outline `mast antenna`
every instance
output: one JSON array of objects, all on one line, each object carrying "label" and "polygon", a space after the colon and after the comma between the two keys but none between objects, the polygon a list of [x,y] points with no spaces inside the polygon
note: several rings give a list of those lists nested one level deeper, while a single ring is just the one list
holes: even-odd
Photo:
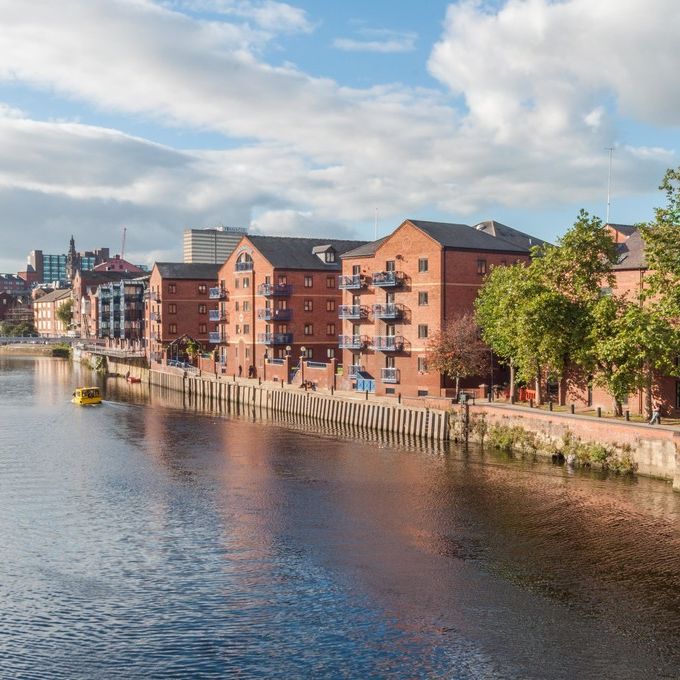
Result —
[{"label": "mast antenna", "polygon": [[126,240],[126,235],[127,227],[123,227],[123,234],[122,238],[121,255],[120,253],[121,260],[124,259],[125,248]]},{"label": "mast antenna", "polygon": [[614,148],[612,147],[608,147],[604,148],[609,152],[608,177],[607,194],[606,219],[605,224],[609,224],[610,213],[611,195],[611,186],[612,164],[612,159]]}]

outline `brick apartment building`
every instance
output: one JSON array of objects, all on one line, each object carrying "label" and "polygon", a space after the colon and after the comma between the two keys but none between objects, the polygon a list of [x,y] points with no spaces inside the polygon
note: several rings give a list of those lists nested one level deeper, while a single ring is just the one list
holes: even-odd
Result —
[{"label": "brick apartment building", "polygon": [[216,340],[216,322],[213,317],[217,302],[210,297],[209,292],[215,285],[218,275],[219,265],[204,263],[155,263],[150,276],[145,303],[145,338],[148,355],[151,360],[160,361],[164,352],[170,344],[186,336],[198,342],[207,350]]},{"label": "brick apartment building", "polygon": [[71,289],[57,289],[38,298],[33,301],[34,327],[36,332],[41,336],[61,336],[66,335],[68,328],[57,318],[56,313],[61,306],[71,300]]},{"label": "brick apartment building", "polygon": [[316,238],[276,237],[245,235],[219,271],[218,286],[211,293],[220,303],[214,315],[220,326],[220,361],[224,370],[236,374],[241,366],[244,376],[251,370],[258,374],[266,360],[280,359],[288,354],[292,362],[298,362],[302,355],[309,360],[323,362],[338,356],[337,338],[340,328],[337,311],[341,301],[341,293],[337,286],[341,265],[340,256],[365,242]]},{"label": "brick apartment building", "polygon": [[[343,378],[338,386],[347,389],[356,388],[358,377],[360,388],[374,390],[378,394],[402,394],[406,396],[442,395],[454,385],[437,372],[429,371],[426,358],[428,341],[448,320],[473,309],[473,304],[489,268],[529,260],[529,236],[498,223],[506,233],[504,239],[486,232],[488,228],[474,228],[466,225],[412,220],[406,220],[390,235],[347,252],[342,257],[342,274],[339,285],[343,292],[343,303],[339,308],[340,344],[343,354]],[[490,372],[493,363],[490,355]]]},{"label": "brick apartment building", "polygon": [[136,342],[144,341],[144,295],[147,283],[147,277],[108,282],[98,286],[95,294],[97,301],[97,337]]}]

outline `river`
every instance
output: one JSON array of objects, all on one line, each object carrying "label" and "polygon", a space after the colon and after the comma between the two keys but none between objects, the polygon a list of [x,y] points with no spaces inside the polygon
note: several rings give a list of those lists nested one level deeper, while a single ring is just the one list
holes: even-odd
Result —
[{"label": "river", "polygon": [[[542,461],[525,461],[452,445],[423,445],[318,428],[309,423],[263,420],[255,414],[218,414],[187,403],[176,393],[165,394],[115,379],[102,380],[86,369],[60,359],[0,357],[0,678],[440,678],[471,679],[678,678],[680,665],[680,496],[662,481],[574,471]],[[77,407],[69,402],[73,387],[98,380],[106,394],[100,407]]]}]

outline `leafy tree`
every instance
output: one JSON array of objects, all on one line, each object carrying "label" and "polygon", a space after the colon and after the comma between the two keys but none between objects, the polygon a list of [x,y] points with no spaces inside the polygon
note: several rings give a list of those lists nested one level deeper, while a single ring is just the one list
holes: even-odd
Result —
[{"label": "leafy tree", "polygon": [[191,338],[187,338],[185,346],[186,355],[191,359],[192,363],[196,358],[199,353],[200,349],[198,342]]},{"label": "leafy tree", "polygon": [[455,380],[457,395],[459,391],[460,379],[483,374],[489,365],[489,347],[480,340],[480,331],[472,314],[465,313],[447,322],[444,328],[431,337],[427,347],[427,356],[428,366]]},{"label": "leafy tree", "polygon": [[56,318],[63,324],[65,329],[69,329],[72,321],[73,303],[72,299],[69,299],[58,307],[55,313]]}]

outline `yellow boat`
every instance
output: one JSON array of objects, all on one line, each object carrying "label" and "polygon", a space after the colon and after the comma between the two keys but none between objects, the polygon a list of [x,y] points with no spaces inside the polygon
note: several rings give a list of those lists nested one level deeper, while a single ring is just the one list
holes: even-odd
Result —
[{"label": "yellow boat", "polygon": [[81,387],[74,390],[72,402],[81,405],[94,405],[103,403],[99,387]]}]

